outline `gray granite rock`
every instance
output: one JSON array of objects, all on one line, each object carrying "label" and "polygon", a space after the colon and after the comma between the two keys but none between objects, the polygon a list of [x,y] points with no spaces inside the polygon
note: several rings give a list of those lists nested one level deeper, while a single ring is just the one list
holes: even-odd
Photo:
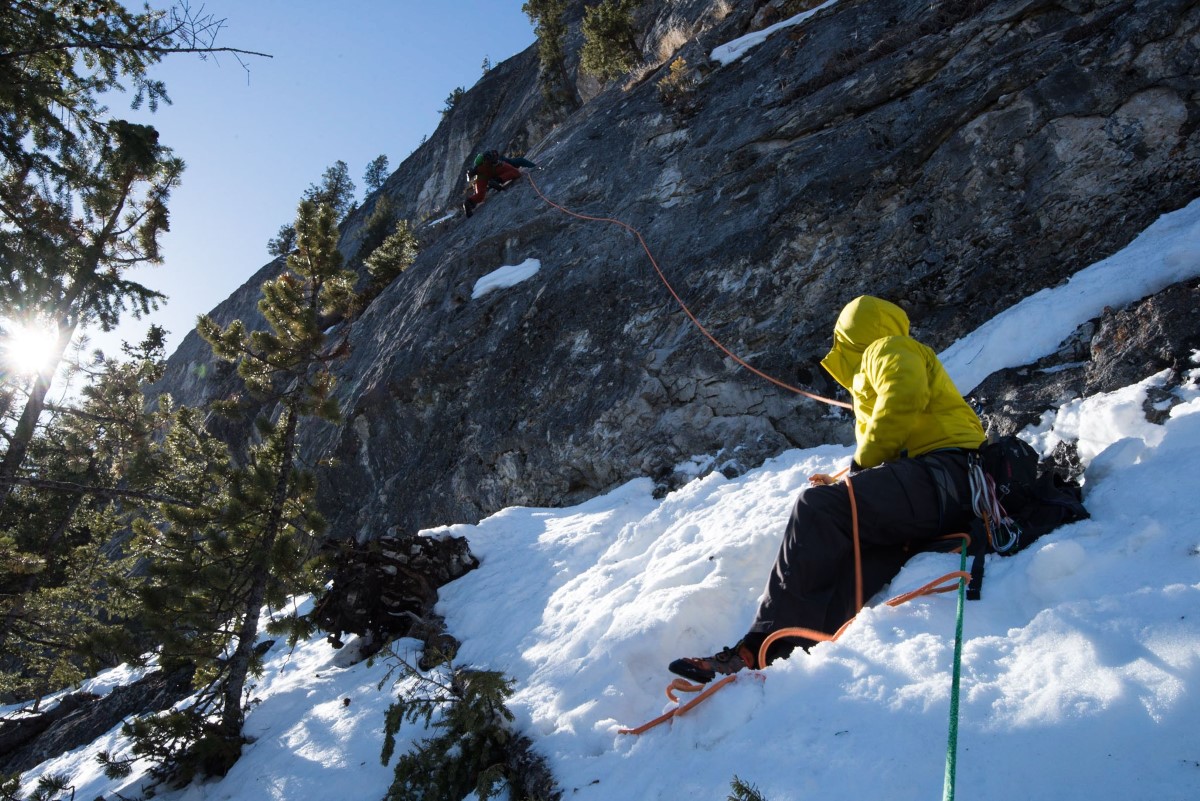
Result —
[{"label": "gray granite rock", "polygon": [[[323,503],[336,537],[376,538],[386,532],[477,519],[508,505],[569,505],[645,474],[670,487],[677,465],[695,455],[716,455],[713,465],[737,473],[788,447],[851,439],[847,417],[758,378],[717,349],[682,312],[631,232],[610,223],[579,220],[545,203],[527,181],[489,199],[471,218],[436,221],[461,200],[462,172],[470,155],[490,146],[527,155],[543,167],[532,176],[545,196],[573,211],[636,225],[665,277],[701,323],[732,352],[779,380],[826,394],[835,391],[818,367],[840,306],[863,292],[890,298],[910,312],[917,336],[938,350],[1024,297],[1120,249],[1159,215],[1184,206],[1197,193],[1200,9],[1185,0],[842,0],[798,26],[780,30],[732,64],[712,62],[712,49],[766,22],[768,4],[793,14],[793,3],[655,2],[639,13],[648,65],[623,82],[580,93],[578,109],[552,113],[542,105],[533,48],[491,70],[382,187],[404,216],[421,225],[422,252],[416,263],[347,326],[351,354],[337,367],[344,425],[311,427],[303,440],[307,457],[336,460],[321,472]],[[172,358],[165,386],[182,402],[197,403],[233,387],[193,334]],[[529,259],[542,265],[532,278],[473,300],[474,282],[497,268]],[[218,319],[256,319],[257,285],[279,267],[272,263],[215,311]],[[343,225],[343,251],[353,260],[373,197]],[[675,57],[683,60],[691,88],[666,93],[659,87]],[[1096,384],[1088,368],[1065,374],[1079,391]],[[1139,357],[1141,367],[1181,357],[1174,352]],[[1119,310],[1095,324],[1105,331],[1121,324]]]}]

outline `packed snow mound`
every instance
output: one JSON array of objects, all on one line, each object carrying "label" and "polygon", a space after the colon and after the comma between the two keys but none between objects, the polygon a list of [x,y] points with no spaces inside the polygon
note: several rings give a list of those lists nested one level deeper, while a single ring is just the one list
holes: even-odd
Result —
[{"label": "packed snow mound", "polygon": [[1040,290],[985,323],[970,335],[956,342],[938,355],[960,391],[969,392],[995,371],[1033,363],[1056,349],[1081,322],[1100,316],[1105,307],[1124,308],[1173,284],[1200,276],[1200,198],[1181,209],[1161,216],[1121,251],[1076,273],[1064,285]]},{"label": "packed snow mound", "polygon": [[472,299],[477,299],[490,292],[514,286],[530,278],[540,270],[541,265],[539,260],[530,258],[517,265],[510,265],[501,267],[483,276],[476,281],[472,295]]},{"label": "packed snow mound", "polygon": [[783,29],[799,25],[817,13],[835,4],[838,0],[825,0],[827,1],[807,11],[802,12],[787,19],[714,48],[709,57],[724,66],[732,63],[744,57],[755,47],[765,41],[771,35]]}]

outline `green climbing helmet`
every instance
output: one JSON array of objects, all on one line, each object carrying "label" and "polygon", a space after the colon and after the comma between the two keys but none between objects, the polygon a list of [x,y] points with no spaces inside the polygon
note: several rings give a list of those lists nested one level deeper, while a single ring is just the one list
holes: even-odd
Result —
[{"label": "green climbing helmet", "polygon": [[475,167],[479,167],[484,162],[484,158],[483,154],[478,154],[475,158],[473,163]]}]

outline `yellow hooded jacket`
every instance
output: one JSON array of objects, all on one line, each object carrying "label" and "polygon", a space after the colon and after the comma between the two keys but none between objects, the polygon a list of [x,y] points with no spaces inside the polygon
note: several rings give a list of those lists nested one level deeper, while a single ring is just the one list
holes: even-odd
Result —
[{"label": "yellow hooded jacket", "polygon": [[856,425],[856,462],[864,469],[905,456],[917,456],[943,448],[978,448],[986,438],[978,416],[963,399],[933,350],[909,336],[909,320],[902,308],[878,298],[863,295],[845,306],[835,325],[833,348],[821,363],[831,376],[852,394]]}]

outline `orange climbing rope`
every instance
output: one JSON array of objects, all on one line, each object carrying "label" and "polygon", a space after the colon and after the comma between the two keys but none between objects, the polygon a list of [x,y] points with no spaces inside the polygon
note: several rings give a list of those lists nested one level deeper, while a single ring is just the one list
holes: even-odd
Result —
[{"label": "orange climbing rope", "polygon": [[662,715],[636,728],[618,730],[622,734],[638,735],[685,713],[737,678],[736,675],[730,675],[708,686],[694,684],[683,679],[675,679],[667,688],[666,693],[672,701],[678,703],[679,699],[674,693],[678,691],[699,693],[695,698],[683,705],[670,710]]},{"label": "orange climbing rope", "polygon": [[662,271],[641,233],[629,224],[613,218],[588,215],[572,211],[547,198],[542,192],[530,174],[524,173],[536,193],[545,203],[566,214],[581,220],[610,223],[619,226],[635,236],[648,258],[659,278],[683,311],[701,333],[721,351],[738,364],[763,379],[781,388],[823,403],[844,408],[853,408],[850,403],[824,397],[786,383],[754,367],[737,355],[720,341],[701,323],[674,289]]},{"label": "orange climbing rope", "polygon": [[[737,680],[740,675],[747,675],[761,681],[766,679],[762,673],[755,671],[748,674],[731,674],[710,685],[694,684],[683,679],[675,679],[667,688],[666,693],[671,701],[678,703],[678,692],[699,693],[696,697],[681,705],[638,727],[617,730],[619,734],[638,735],[680,716],[706,700],[721,689]],[[917,597],[954,591],[961,581],[970,581],[970,574],[965,571],[954,571],[938,578],[918,588],[888,600],[886,605],[895,607]],[[758,664],[764,664],[768,647],[780,638],[801,637],[819,642],[836,641],[856,618],[850,618],[832,635],[801,627],[791,627],[772,632],[763,642],[758,653]]]}]

